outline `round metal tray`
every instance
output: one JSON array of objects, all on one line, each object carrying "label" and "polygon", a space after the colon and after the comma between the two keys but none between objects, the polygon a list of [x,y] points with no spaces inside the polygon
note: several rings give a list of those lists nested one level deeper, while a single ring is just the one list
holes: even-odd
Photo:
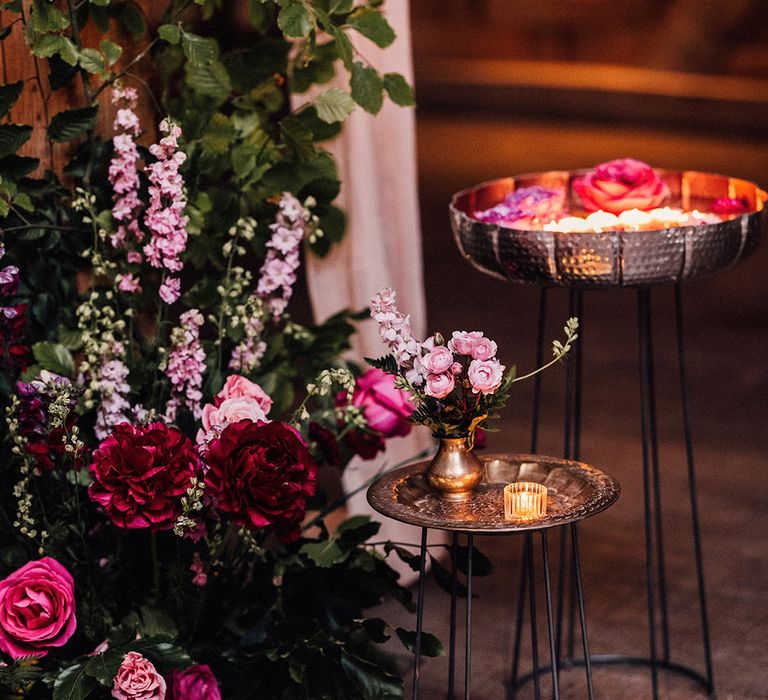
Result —
[{"label": "round metal tray", "polygon": [[456,242],[463,255],[473,266],[490,275],[512,282],[581,288],[646,286],[683,281],[730,266],[753,251],[768,222],[768,212],[765,207],[768,196],[752,182],[710,173],[657,170],[672,191],[668,206],[706,211],[718,197],[745,198],[753,211],[713,224],[674,227],[650,231],[604,232],[575,232],[569,233],[515,229],[472,219],[472,212],[492,207],[518,188],[536,185],[552,188],[566,188],[568,204],[574,209],[579,209],[578,196],[573,192],[572,182],[589,170],[541,172],[489,181],[454,194],[450,206],[451,222]]},{"label": "round metal tray", "polygon": [[[367,497],[371,506],[384,516],[416,526],[455,531],[468,531],[492,534],[544,529],[581,520],[608,508],[619,496],[620,486],[612,476],[584,463],[538,455],[518,454],[489,454],[480,456],[485,466],[484,478],[471,499],[461,502],[444,501],[428,484],[424,475],[429,461],[418,462],[385,474],[369,487]],[[549,493],[546,516],[529,522],[518,522],[504,519],[503,490],[505,485],[515,481],[528,481],[546,484]]]}]

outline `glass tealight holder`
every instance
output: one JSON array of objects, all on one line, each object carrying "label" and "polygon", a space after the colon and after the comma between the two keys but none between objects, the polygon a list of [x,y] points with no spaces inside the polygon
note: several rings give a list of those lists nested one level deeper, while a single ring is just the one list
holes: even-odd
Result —
[{"label": "glass tealight holder", "polygon": [[533,482],[513,482],[504,487],[504,506],[505,520],[519,520],[528,521],[545,516],[547,511],[547,501],[548,491],[545,485]]}]

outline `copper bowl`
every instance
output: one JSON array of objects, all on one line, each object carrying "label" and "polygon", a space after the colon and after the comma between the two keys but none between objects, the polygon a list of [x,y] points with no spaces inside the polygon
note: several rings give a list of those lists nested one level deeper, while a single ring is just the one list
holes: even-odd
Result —
[{"label": "copper bowl", "polygon": [[755,249],[763,231],[768,225],[767,194],[752,182],[710,173],[656,170],[670,187],[671,197],[665,205],[684,209],[708,211],[714,200],[723,197],[747,199],[751,211],[714,224],[679,226],[647,231],[563,232],[515,229],[474,219],[471,213],[492,207],[518,188],[536,185],[552,188],[566,188],[568,206],[578,210],[580,202],[572,187],[573,180],[590,171],[553,171],[515,176],[486,182],[454,194],[450,206],[451,222],[456,242],[463,256],[476,268],[495,277],[512,282],[580,288],[627,287],[666,284],[694,278],[732,265]]}]

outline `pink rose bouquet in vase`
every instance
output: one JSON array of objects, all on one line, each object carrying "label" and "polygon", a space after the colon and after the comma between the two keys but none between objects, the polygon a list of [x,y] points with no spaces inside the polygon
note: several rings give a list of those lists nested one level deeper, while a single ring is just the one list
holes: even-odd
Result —
[{"label": "pink rose bouquet in vase", "polygon": [[498,417],[499,411],[507,403],[512,384],[531,377],[562,359],[570,350],[577,337],[578,319],[570,318],[564,327],[565,341],[553,341],[553,359],[541,367],[521,376],[516,376],[516,367],[506,368],[497,357],[497,344],[479,331],[454,331],[448,341],[438,333],[421,342],[413,337],[409,319],[397,309],[395,291],[383,288],[371,299],[371,316],[378,323],[381,336],[392,352],[378,359],[368,359],[369,364],[387,374],[394,375],[394,387],[408,394],[412,405],[409,421],[428,427],[440,442],[440,447],[427,472],[428,481],[446,500],[466,500],[483,477],[482,463],[472,452],[476,430],[486,427],[487,421]]}]

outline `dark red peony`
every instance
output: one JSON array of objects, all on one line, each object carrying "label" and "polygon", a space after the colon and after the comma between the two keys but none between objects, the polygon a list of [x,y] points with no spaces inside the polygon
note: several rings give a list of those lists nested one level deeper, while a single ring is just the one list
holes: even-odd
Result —
[{"label": "dark red peony", "polygon": [[213,497],[220,511],[227,514],[234,523],[253,529],[270,527],[282,542],[289,542],[298,538],[305,511],[306,498],[314,494],[317,468],[307,447],[297,433],[291,427],[276,421],[265,423],[245,419],[227,426],[220,435],[209,443],[207,458],[209,469],[206,475],[206,494]]},{"label": "dark red peony", "polygon": [[103,441],[94,453],[90,471],[94,480],[89,489],[89,497],[102,506],[113,523],[120,527],[132,529],[149,528],[153,530],[170,529],[181,512],[180,498],[189,487],[191,478],[199,473],[199,461],[192,442],[177,429],[156,421],[143,427],[124,423],[116,426],[112,434]]}]

